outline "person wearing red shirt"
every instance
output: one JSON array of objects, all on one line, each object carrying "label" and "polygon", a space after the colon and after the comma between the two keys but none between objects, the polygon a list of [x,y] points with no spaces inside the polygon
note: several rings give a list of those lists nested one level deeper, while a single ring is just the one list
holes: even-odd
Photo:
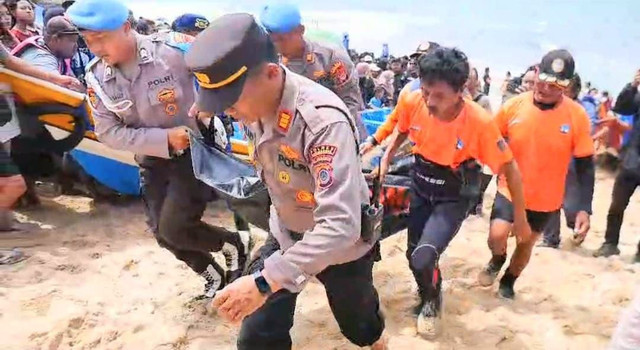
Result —
[{"label": "person wearing red shirt", "polygon": [[41,35],[34,26],[35,16],[33,4],[27,0],[21,0],[16,3],[13,13],[15,20],[15,24],[11,31],[12,34],[16,37],[19,42],[21,42],[33,36]]}]

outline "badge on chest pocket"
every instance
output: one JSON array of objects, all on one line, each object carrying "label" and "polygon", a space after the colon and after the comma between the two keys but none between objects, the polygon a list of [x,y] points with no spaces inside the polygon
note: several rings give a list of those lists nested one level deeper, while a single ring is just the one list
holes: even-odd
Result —
[{"label": "badge on chest pocket", "polygon": [[161,86],[155,89],[149,91],[149,100],[151,106],[161,108],[167,116],[174,117],[180,112],[178,102],[182,96],[181,90],[178,86],[172,85],[167,85],[165,86]]}]

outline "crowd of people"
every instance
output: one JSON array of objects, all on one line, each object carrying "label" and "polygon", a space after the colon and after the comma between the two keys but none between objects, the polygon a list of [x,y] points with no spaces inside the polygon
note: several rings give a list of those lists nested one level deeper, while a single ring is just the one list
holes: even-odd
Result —
[{"label": "crowd of people", "polygon": [[[387,107],[394,107],[397,103],[402,88],[412,81],[419,79],[418,60],[421,54],[440,46],[437,42],[424,42],[419,45],[415,52],[408,56],[396,57],[392,56],[375,58],[374,53],[370,52],[359,53],[354,50],[349,50],[350,57],[356,64],[356,72],[359,78],[359,85],[363,100],[367,108],[372,109]],[[490,108],[489,93],[491,82],[489,67],[485,68],[485,73],[481,81],[477,68],[472,67],[473,81],[466,85],[471,97],[486,108]]]},{"label": "crowd of people", "polygon": [[[640,123],[633,123],[640,113],[640,71],[613,102],[607,91],[600,93],[587,82],[583,89],[572,54],[565,50],[553,50],[516,78],[509,73],[502,87],[502,105],[494,114],[489,97],[492,81],[488,67],[481,76],[462,51],[437,42],[423,42],[410,56],[377,58],[372,52],[359,53],[307,40],[299,8],[288,3],[265,6],[258,19],[246,14],[225,15],[210,23],[204,16],[184,14],[172,22],[137,18],[118,0],[77,0],[46,8],[42,28],[35,25],[34,5],[27,0],[1,2],[0,9],[0,62],[11,69],[87,93],[92,107],[96,135],[109,147],[134,152],[139,162],[148,223],[159,244],[205,279],[204,294],[228,321],[243,321],[237,345],[241,350],[260,347],[289,348],[296,297],[313,275],[325,285],[332,310],[344,335],[354,344],[385,350],[384,322],[371,272],[379,247],[364,207],[370,200],[358,157],[383,144],[385,148],[378,174],[383,180],[399,147],[409,140],[414,158],[406,256],[418,287],[417,328],[421,336],[436,337],[442,315],[442,273],[438,261],[470,213],[482,216],[482,197],[496,174],[498,187],[487,230],[490,259],[478,277],[480,285],[492,286],[507,261],[508,236],[516,236],[516,248],[499,282],[499,296],[515,299],[515,283],[529,263],[536,244],[557,249],[560,242],[560,213],[563,209],[575,243],[582,243],[589,232],[595,176],[594,156],[599,148],[614,149],[621,160],[607,219],[606,240],[594,256],[616,255],[624,211],[640,180]],[[238,218],[235,232],[200,221],[208,199],[206,186],[193,176],[188,133],[224,114],[244,123],[249,139],[249,155],[269,189],[273,207],[270,236],[244,277],[251,242],[247,224]],[[20,134],[12,102],[5,92],[0,127],[2,166],[0,230],[12,229],[10,209],[29,187],[10,159],[10,140]],[[374,135],[367,135],[360,115],[363,109],[389,107],[394,110]],[[227,259],[226,272],[209,254],[221,251]],[[632,131],[627,145],[623,144],[623,134]],[[199,84],[197,94],[193,89],[193,75]],[[640,262],[640,244],[634,261]]]}]

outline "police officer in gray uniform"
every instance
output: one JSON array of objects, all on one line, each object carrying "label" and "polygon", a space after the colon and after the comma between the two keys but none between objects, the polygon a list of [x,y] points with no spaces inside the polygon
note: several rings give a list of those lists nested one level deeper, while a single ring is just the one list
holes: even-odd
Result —
[{"label": "police officer in gray uniform", "polygon": [[279,65],[276,51],[268,36],[251,15],[239,13],[220,17],[198,36],[186,56],[187,65],[193,70],[201,86],[197,103],[201,110],[214,113],[224,112],[242,120],[252,132],[250,138],[255,145],[253,155],[258,172],[268,188],[272,203],[270,221],[271,239],[259,252],[258,261],[249,268],[251,275],[242,277],[218,292],[212,303],[223,317],[233,322],[243,321],[238,341],[238,349],[289,349],[293,345],[289,333],[293,323],[297,296],[312,277],[316,276],[325,287],[330,306],[343,334],[354,344],[385,350],[384,322],[380,313],[378,296],[372,280],[372,268],[378,247],[375,239],[362,231],[362,206],[368,203],[369,195],[358,155],[356,131],[345,104],[329,90]]},{"label": "police officer in gray uniform", "polygon": [[304,76],[331,90],[343,100],[355,120],[360,142],[367,137],[367,132],[359,113],[365,108],[359,86],[359,79],[353,63],[344,48],[332,47],[308,40],[304,38],[305,28],[301,23],[301,15],[297,6],[287,2],[279,2],[264,6],[260,18],[261,24],[265,27],[281,56],[281,63],[293,72]]},{"label": "police officer in gray uniform", "polygon": [[[198,130],[195,119],[188,117],[188,113],[195,100],[195,85],[193,77],[186,66],[179,42],[171,42],[160,36],[142,36],[134,32],[127,20],[129,10],[117,0],[78,0],[68,9],[67,16],[78,27],[92,52],[98,57],[87,68],[88,94],[95,122],[95,131],[100,141],[113,148],[133,152],[141,168],[141,185],[149,222],[159,244],[168,250],[206,279],[204,297],[211,297],[232,278],[240,275],[246,260],[247,248],[237,233],[203,223],[201,218],[212,192],[208,187],[195,178],[192,169],[187,132]],[[222,251],[229,257],[227,273],[215,262],[210,253]],[[177,36],[186,40],[187,36]]]}]

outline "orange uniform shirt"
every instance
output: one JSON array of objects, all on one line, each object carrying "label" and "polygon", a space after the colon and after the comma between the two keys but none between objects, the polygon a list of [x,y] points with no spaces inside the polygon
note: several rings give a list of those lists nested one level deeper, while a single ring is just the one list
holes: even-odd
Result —
[{"label": "orange uniform shirt", "polygon": [[[382,142],[388,137],[392,134],[396,127],[398,120],[398,113],[396,113],[396,109],[395,107],[384,123],[378,128],[373,136],[378,143]],[[406,99],[409,94],[413,91],[416,91],[416,89],[413,82],[409,82],[401,91],[398,98],[398,104],[400,104],[402,100]],[[413,141],[413,140],[410,136],[410,140]],[[419,84],[418,89],[419,91]]]},{"label": "orange uniform shirt", "polygon": [[389,115],[383,124],[379,126],[374,135],[373,136],[378,143],[380,143],[386,139],[386,138],[392,134],[397,124],[398,119],[395,107],[394,109]]},{"label": "orange uniform shirt", "polygon": [[407,95],[406,99],[401,99],[396,108],[398,115],[398,130],[403,133],[410,133],[415,143],[413,152],[436,164],[457,168],[460,164],[469,159],[475,159],[488,166],[497,174],[502,166],[514,157],[491,117],[480,105],[465,99],[463,108],[457,118],[449,122],[444,122],[431,115],[423,99],[422,93],[419,89]]},{"label": "orange uniform shirt", "polygon": [[[507,139],[523,178],[526,208],[533,211],[548,212],[555,211],[562,206],[567,172],[572,157],[586,157],[594,154],[594,146],[590,134],[590,120],[583,107],[566,97],[553,109],[544,111],[533,105],[533,91],[515,97],[506,102],[496,115],[495,120],[503,136]],[[498,190],[509,199],[511,198],[505,180],[500,178]]]}]

